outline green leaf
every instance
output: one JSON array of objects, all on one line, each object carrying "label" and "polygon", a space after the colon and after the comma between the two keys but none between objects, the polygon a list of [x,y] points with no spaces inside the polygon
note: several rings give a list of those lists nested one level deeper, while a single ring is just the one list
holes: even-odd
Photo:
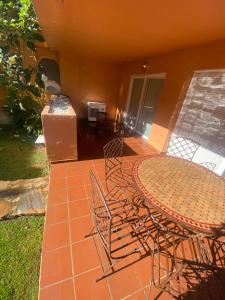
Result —
[{"label": "green leaf", "polygon": [[29,82],[31,80],[31,76],[32,72],[31,70],[27,68],[28,69],[24,69],[23,71],[26,82]]},{"label": "green leaf", "polygon": [[45,85],[42,79],[37,78],[36,81],[36,82],[40,88],[44,89],[45,87]]},{"label": "green leaf", "polygon": [[45,42],[45,41],[44,37],[40,34],[38,33],[34,33],[34,39],[40,42]]},{"label": "green leaf", "polygon": [[26,110],[23,106],[21,102],[19,104],[20,109],[24,111]]},{"label": "green leaf", "polygon": [[27,88],[34,96],[38,97],[42,96],[41,95],[40,91],[38,87],[33,85],[29,85]]},{"label": "green leaf", "polygon": [[[44,85],[41,79],[42,72],[35,66],[31,68],[24,68],[24,61],[23,54],[21,51],[21,41],[25,43],[29,49],[36,52],[35,41],[43,42],[44,38],[41,34],[41,30],[34,11],[31,0],[0,0],[0,73],[0,85],[7,89],[7,98],[6,103],[8,111],[13,115],[13,119],[17,119],[17,125],[33,132],[37,132],[40,131],[41,125],[40,113],[42,108],[42,104],[40,99]],[[35,80],[35,84],[30,84],[31,80],[34,75]]]},{"label": "green leaf", "polygon": [[28,48],[29,48],[33,51],[35,52],[36,50],[35,43],[32,41],[27,41],[27,44]]},{"label": "green leaf", "polygon": [[34,114],[35,114],[41,110],[41,107],[39,103],[30,96],[25,96],[21,98],[21,103],[23,108],[28,111],[30,112],[29,115],[29,117],[27,117],[27,120],[31,118],[33,118]]},{"label": "green leaf", "polygon": [[3,55],[7,54],[8,53],[10,49],[10,45],[7,45],[0,47],[3,53]]}]

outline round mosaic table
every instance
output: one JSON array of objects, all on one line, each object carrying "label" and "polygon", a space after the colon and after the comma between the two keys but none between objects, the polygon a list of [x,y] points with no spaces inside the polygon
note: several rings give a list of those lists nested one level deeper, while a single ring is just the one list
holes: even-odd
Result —
[{"label": "round mosaic table", "polygon": [[219,176],[205,168],[194,163],[183,159],[164,155],[156,155],[154,156],[146,156],[136,161],[132,172],[134,180],[138,188],[144,196],[146,200],[146,204],[152,206],[163,214],[168,218],[182,225],[200,233],[216,234],[217,232],[225,234],[225,180]]}]

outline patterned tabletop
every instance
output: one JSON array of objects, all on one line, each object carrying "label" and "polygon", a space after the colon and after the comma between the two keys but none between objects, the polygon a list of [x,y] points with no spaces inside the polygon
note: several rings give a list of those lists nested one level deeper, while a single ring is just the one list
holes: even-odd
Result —
[{"label": "patterned tabletop", "polygon": [[198,232],[213,234],[220,232],[225,233],[225,180],[207,169],[192,162],[171,156],[161,155],[146,156],[136,161],[133,168],[133,177],[139,189],[145,197],[146,203],[151,205],[172,220],[184,225]]}]

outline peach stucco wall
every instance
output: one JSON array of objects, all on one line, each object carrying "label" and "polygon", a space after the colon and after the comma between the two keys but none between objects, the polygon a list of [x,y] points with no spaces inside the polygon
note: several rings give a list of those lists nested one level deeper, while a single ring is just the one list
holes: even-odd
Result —
[{"label": "peach stucco wall", "polygon": [[[60,70],[60,75],[62,92],[70,97],[73,106],[77,113],[78,117],[87,117],[87,108],[86,104],[87,100],[105,102],[107,106],[107,112],[110,118],[114,118],[116,109],[117,108],[119,87],[120,83],[120,74],[121,68],[119,64],[102,62],[103,61],[91,60],[77,55],[73,52],[66,52],[62,51],[60,52],[44,47],[38,46],[35,55],[28,49],[24,47],[24,66],[37,65],[41,58],[47,58],[52,59],[58,62]],[[2,90],[0,90],[0,107],[6,98]]]},{"label": "peach stucco wall", "polygon": [[166,79],[158,105],[151,132],[149,138],[149,143],[154,147],[160,151],[165,149],[169,136],[176,122],[177,116],[181,107],[187,88],[192,77],[193,71],[207,69],[225,69],[225,41],[221,41],[185,49],[151,57],[147,59],[130,63],[124,64],[122,68],[120,94],[120,109],[123,110],[125,109],[129,87],[130,75],[139,74],[144,74],[143,70],[141,66],[145,61],[150,65],[146,72],[147,73],[166,73]]},{"label": "peach stucco wall", "polygon": [[37,47],[36,58],[36,59],[38,63],[41,59],[46,58],[54,60],[57,62],[59,62],[59,55],[57,51],[51,50],[49,48],[41,47]]},{"label": "peach stucco wall", "polygon": [[50,49],[45,46],[43,46],[39,43],[36,48],[36,52],[34,53],[28,48],[24,45],[23,50],[23,62],[25,67],[32,66],[37,66],[37,65],[42,58],[47,58],[52,59],[58,62],[58,52]]},{"label": "peach stucco wall", "polygon": [[62,92],[70,97],[72,103],[79,117],[87,117],[87,109],[86,102],[92,100],[94,101],[105,102],[107,106],[107,112],[110,118],[114,118],[118,100],[118,94],[120,82],[120,65],[90,60],[87,58],[81,57],[71,52],[60,52],[59,57]]}]

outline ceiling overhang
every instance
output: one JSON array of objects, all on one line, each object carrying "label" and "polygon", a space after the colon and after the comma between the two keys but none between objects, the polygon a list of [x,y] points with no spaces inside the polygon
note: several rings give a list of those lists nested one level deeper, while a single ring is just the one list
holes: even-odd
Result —
[{"label": "ceiling overhang", "polygon": [[184,1],[176,0],[172,1],[164,0],[159,0],[155,1],[151,0],[91,0],[44,0],[46,1],[33,0],[37,16],[42,27],[45,38],[49,47],[60,50],[67,50],[75,52],[80,55],[100,58],[106,60],[121,62],[134,60],[177,49],[188,47],[213,41],[225,39],[225,4],[224,0],[194,0]]}]

